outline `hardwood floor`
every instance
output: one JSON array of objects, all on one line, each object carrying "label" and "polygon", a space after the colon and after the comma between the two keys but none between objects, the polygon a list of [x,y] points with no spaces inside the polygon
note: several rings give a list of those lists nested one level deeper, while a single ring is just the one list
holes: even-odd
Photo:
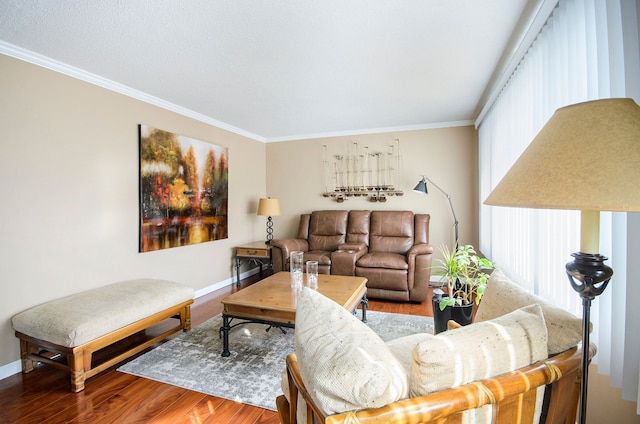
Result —
[{"label": "hardwood floor", "polygon": [[[16,374],[0,381],[0,423],[156,423],[160,424],[179,423],[254,423],[275,424],[280,422],[276,412],[271,411],[211,396],[119,372],[114,367],[88,380],[84,391],[76,394],[70,391],[70,382],[68,374],[48,366],[40,366],[28,375]],[[233,285],[196,299],[192,308],[192,325],[196,326],[222,311],[220,300],[238,289]],[[433,315],[429,301],[420,304],[399,303],[369,300],[369,310],[428,316]],[[241,289],[256,281],[259,277],[255,276],[241,281]]]}]

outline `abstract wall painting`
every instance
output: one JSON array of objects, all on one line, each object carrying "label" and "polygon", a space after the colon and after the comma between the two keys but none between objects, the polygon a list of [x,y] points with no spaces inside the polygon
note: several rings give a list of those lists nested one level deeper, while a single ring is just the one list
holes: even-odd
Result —
[{"label": "abstract wall painting", "polygon": [[139,143],[140,225],[139,252],[147,252],[228,238],[228,148],[165,131],[145,125],[139,125]]}]

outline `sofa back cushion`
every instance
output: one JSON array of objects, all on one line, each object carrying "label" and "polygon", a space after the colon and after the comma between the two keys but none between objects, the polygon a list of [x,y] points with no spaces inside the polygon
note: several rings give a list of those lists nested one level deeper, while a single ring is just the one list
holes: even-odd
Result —
[{"label": "sofa back cushion", "polygon": [[309,235],[308,240],[309,246],[309,250],[314,251],[332,251],[337,250],[338,246],[346,242],[348,215],[348,211],[336,210],[329,210],[325,211],[316,211],[312,212],[309,223]]},{"label": "sofa back cushion", "polygon": [[406,254],[414,244],[414,214],[410,211],[371,211],[369,252],[384,252],[402,254]]},{"label": "sofa back cushion", "polygon": [[309,234],[309,226],[311,215],[312,214],[301,214],[300,219],[300,221],[298,231],[296,238],[299,239],[308,240]]},{"label": "sofa back cushion", "polygon": [[429,244],[429,234],[430,214],[415,214],[414,218],[415,224],[414,243],[417,244],[422,243]]},{"label": "sofa back cushion", "polygon": [[362,243],[369,245],[370,224],[370,219],[371,211],[367,210],[353,210],[349,212],[347,236],[347,243],[353,244]]}]

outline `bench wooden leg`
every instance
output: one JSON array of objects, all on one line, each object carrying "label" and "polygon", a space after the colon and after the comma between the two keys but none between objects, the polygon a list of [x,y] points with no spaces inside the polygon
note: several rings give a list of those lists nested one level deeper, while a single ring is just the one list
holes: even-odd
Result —
[{"label": "bench wooden leg", "polygon": [[[81,351],[76,353],[67,355],[67,360],[71,378],[71,388],[72,392],[76,393],[84,390],[85,386],[85,380],[86,378],[85,369],[90,369],[91,354],[86,355]],[[86,360],[85,356],[89,356],[89,368],[85,368],[85,364]]]},{"label": "bench wooden leg", "polygon": [[22,367],[22,372],[26,374],[34,370],[35,362],[28,357],[32,353],[37,353],[38,349],[30,344],[25,340],[20,339],[20,347]]},{"label": "bench wooden leg", "polygon": [[180,315],[180,319],[183,332],[189,332],[191,329],[190,305],[187,305],[181,310]]}]

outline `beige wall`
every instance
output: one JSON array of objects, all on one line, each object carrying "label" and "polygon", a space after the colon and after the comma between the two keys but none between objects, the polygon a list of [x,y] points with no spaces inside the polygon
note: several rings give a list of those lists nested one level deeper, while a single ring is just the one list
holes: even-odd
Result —
[{"label": "beige wall", "polygon": [[[252,241],[262,236],[264,225],[261,219],[255,216],[256,200],[265,194],[266,149],[264,144],[31,64],[0,55],[0,182],[0,335],[0,367],[19,359],[19,348],[10,326],[10,316],[29,307],[51,299],[125,279],[144,277],[165,278],[183,282],[199,290],[230,279],[232,275],[232,247],[238,243]],[[229,238],[191,246],[138,254],[138,126],[140,122],[229,148]]]},{"label": "beige wall", "polygon": [[[477,195],[477,152],[476,131],[472,126],[329,138],[267,144],[267,195],[280,199],[282,215],[274,218],[274,238],[295,236],[300,213],[323,209],[360,209],[411,210],[417,213],[431,213],[430,240],[433,245],[454,244],[453,217],[446,197],[429,184],[429,195],[425,196],[412,191],[424,172],[446,192],[451,195],[455,211],[459,221],[460,243],[477,245]],[[357,142],[360,149],[367,145],[370,151],[386,151],[389,145],[395,145],[395,139],[399,139],[401,157],[400,188],[405,195],[389,197],[386,203],[370,202],[363,197],[352,197],[342,203],[321,196],[325,189],[325,176],[323,164],[325,144],[329,162],[333,164],[333,154],[346,154],[348,145]]]}]

